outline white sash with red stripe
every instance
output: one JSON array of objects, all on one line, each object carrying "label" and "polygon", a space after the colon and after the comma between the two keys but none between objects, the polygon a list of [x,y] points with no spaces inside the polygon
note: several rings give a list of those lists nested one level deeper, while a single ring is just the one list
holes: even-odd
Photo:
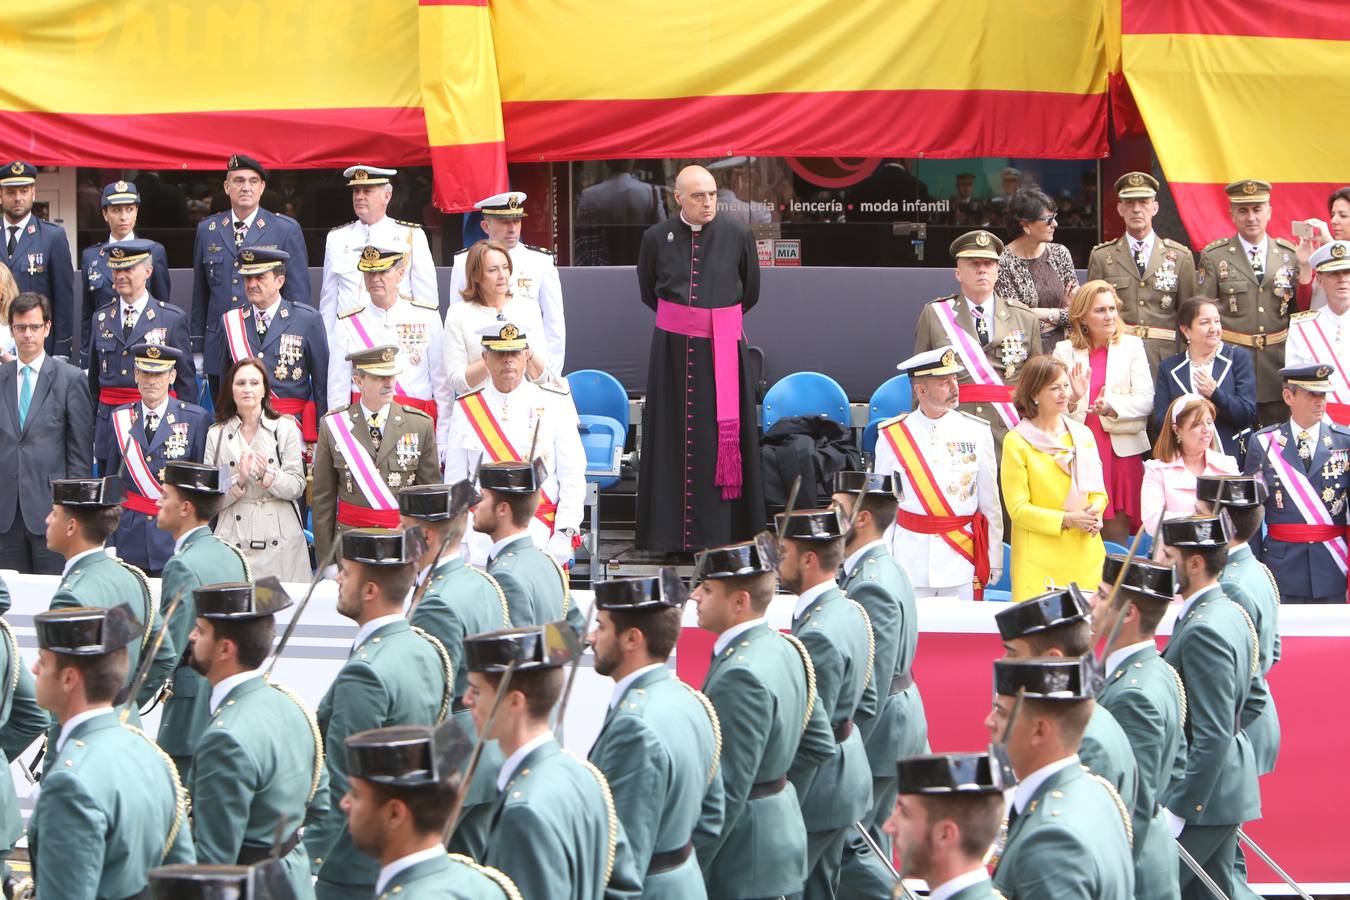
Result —
[{"label": "white sash with red stripe", "polygon": [[[355,333],[366,349],[371,349],[376,346],[375,342],[366,330],[360,320],[360,313],[356,313],[345,320],[351,324],[353,332]],[[415,396],[407,391],[404,386],[396,378],[395,385],[395,390],[397,394],[401,394],[405,396]]]},{"label": "white sash with red stripe", "polygon": [[152,472],[140,445],[131,435],[131,429],[134,423],[133,415],[134,407],[117,410],[113,413],[112,420],[118,445],[125,457],[127,469],[139,493],[148,499],[158,501],[163,495],[160,484]]},{"label": "white sash with red stripe", "polygon": [[248,341],[246,327],[244,321],[244,309],[240,307],[227,311],[223,316],[223,323],[228,346],[232,359],[236,362],[254,356]]},{"label": "white sash with red stripe", "polygon": [[[1003,381],[989,363],[988,358],[972,336],[956,323],[956,299],[935,304],[943,329],[976,384],[998,386],[1005,386]],[[1013,405],[1006,402],[996,402],[992,404],[1009,430],[1015,428],[1020,419]]]},{"label": "white sash with red stripe", "polygon": [[[1278,429],[1258,436],[1265,446],[1268,460],[1288,489],[1290,497],[1306,523],[1314,525],[1335,526],[1334,521],[1316,489],[1312,486],[1306,475],[1284,458],[1281,447],[1277,439]],[[1324,543],[1343,575],[1350,571],[1350,550],[1344,537],[1338,537]]]},{"label": "white sash with red stripe", "polygon": [[[1336,388],[1327,400],[1334,403],[1344,404],[1350,401],[1350,373],[1346,372],[1346,367],[1336,353],[1332,343],[1321,327],[1320,316],[1310,322],[1302,326],[1311,352],[1315,359],[1331,363],[1335,367],[1331,379]],[[1314,335],[1307,335],[1310,330]]]},{"label": "white sash with red stripe", "polygon": [[366,450],[359,442],[351,430],[346,411],[325,417],[325,423],[333,436],[338,450],[346,461],[354,482],[372,509],[389,511],[398,509],[396,500],[381,476],[374,461]]}]

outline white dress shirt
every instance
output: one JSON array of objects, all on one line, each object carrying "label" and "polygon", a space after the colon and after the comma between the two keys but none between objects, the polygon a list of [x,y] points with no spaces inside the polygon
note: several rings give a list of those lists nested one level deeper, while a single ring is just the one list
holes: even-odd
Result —
[{"label": "white dress shirt", "polygon": [[1306,431],[1308,435],[1308,439],[1310,446],[1314,448],[1314,456],[1317,442],[1319,437],[1321,424],[1320,422],[1314,424],[1306,428],[1298,425],[1295,421],[1291,419],[1289,425],[1294,442],[1297,445],[1300,433]]},{"label": "white dress shirt", "polygon": [[107,553],[104,547],[98,547],[93,549],[82,552],[67,560],[63,569],[62,577],[68,576],[71,571],[80,561],[97,553]]},{"label": "white dress shirt", "polygon": [[209,711],[214,714],[231,691],[239,685],[253,678],[262,677],[263,669],[254,669],[238,673],[223,679],[213,687],[209,701]]},{"label": "white dress shirt", "polygon": [[547,730],[524,744],[509,756],[502,764],[497,781],[498,792],[503,792],[526,756],[535,749],[553,740],[554,736],[551,730]]},{"label": "white dress shirt", "polygon": [[1132,260],[1136,257],[1136,246],[1142,245],[1142,256],[1146,267],[1151,257],[1156,239],[1156,233],[1150,230],[1149,234],[1141,240],[1137,240],[1132,236],[1127,233],[1126,238],[1127,244],[1129,248]]},{"label": "white dress shirt", "polygon": [[623,677],[615,686],[609,702],[608,708],[612,710],[618,704],[633,682],[649,671],[666,667],[664,663],[655,663],[640,668]]},{"label": "white dress shirt", "polygon": [[981,867],[956,877],[930,890],[927,900],[946,900],[961,891],[973,886],[989,881],[990,877],[987,870]]},{"label": "white dress shirt", "polygon": [[1156,647],[1155,641],[1151,638],[1118,649],[1108,656],[1103,671],[1108,674],[1114,671],[1116,667],[1137,652],[1148,647]]},{"label": "white dress shirt", "polygon": [[360,626],[352,644],[353,650],[361,645],[378,629],[395,622],[402,621],[406,617],[401,613],[377,617]]},{"label": "white dress shirt", "polygon": [[209,530],[208,526],[203,525],[189,530],[176,540],[174,546],[174,554],[179,553],[189,537],[198,531],[205,530]]},{"label": "white dress shirt", "polygon": [[1269,238],[1264,234],[1259,244],[1252,244],[1239,234],[1238,237],[1249,264],[1250,264],[1254,250],[1263,267],[1262,274],[1268,274],[1265,270],[1265,265],[1268,252],[1268,244]]},{"label": "white dress shirt", "polygon": [[816,599],[831,589],[837,588],[837,583],[833,578],[802,591],[794,606],[793,621],[796,622]]},{"label": "white dress shirt", "polygon": [[843,565],[846,576],[850,576],[859,563],[862,557],[874,547],[886,544],[884,538],[874,540],[867,543],[862,546],[856,551],[848,556]]},{"label": "white dress shirt", "polygon": [[492,560],[499,556],[506,546],[522,537],[529,535],[529,529],[523,529],[499,540],[492,544],[488,553],[488,561]]},{"label": "white dress shirt", "polygon": [[127,307],[131,307],[133,311],[132,328],[138,322],[149,300],[149,291],[144,291],[140,296],[129,303],[123,298],[119,296],[118,303],[117,321],[118,325],[125,323]]}]

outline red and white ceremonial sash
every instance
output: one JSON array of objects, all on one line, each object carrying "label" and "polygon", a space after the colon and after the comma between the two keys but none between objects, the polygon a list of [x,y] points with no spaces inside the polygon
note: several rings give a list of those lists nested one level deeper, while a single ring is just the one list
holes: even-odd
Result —
[{"label": "red and white ceremonial sash", "polygon": [[1331,379],[1334,389],[1327,399],[1327,414],[1339,424],[1346,425],[1350,424],[1350,396],[1350,374],[1336,353],[1331,342],[1323,330],[1318,320],[1314,320],[1299,326],[1309,350],[1315,359],[1329,362],[1335,367]]},{"label": "red and white ceremonial sash", "polygon": [[[490,459],[495,462],[520,462],[522,458],[505,434],[483,398],[482,392],[478,391],[464,396],[457,400]],[[547,495],[541,485],[540,492],[540,503],[535,512],[535,517],[548,527],[551,535],[555,526],[557,505],[555,501]]]},{"label": "red and white ceremonial sash", "polygon": [[[373,349],[376,345],[374,341],[365,329],[360,320],[360,314],[358,313],[351,316],[346,319],[351,325],[354,332],[364,345],[365,349]],[[396,378],[395,385],[395,389],[396,393],[408,397],[412,396]]]},{"label": "red and white ceremonial sash", "polygon": [[[955,307],[956,299],[935,304],[943,330],[962,359],[976,386],[1003,388],[1008,391],[1009,399],[1011,392],[990,364],[986,355],[970,334],[960,327],[956,320]],[[1013,404],[1007,400],[989,400],[1004,422],[1008,430],[1012,430],[1020,420]]]},{"label": "red and white ceremonial sash", "polygon": [[[1292,501],[1306,524],[1334,530],[1338,533],[1334,537],[1329,530],[1315,542],[1323,543],[1327,547],[1333,560],[1343,575],[1350,571],[1350,552],[1344,534],[1344,526],[1336,525],[1317,491],[1311,484],[1306,475],[1284,458],[1277,438],[1278,430],[1273,430],[1257,437],[1265,446],[1267,458],[1288,490]],[[1271,538],[1280,539],[1277,530],[1278,526],[1272,524],[1268,526]]]},{"label": "red and white ceremonial sash", "polygon": [[136,511],[148,514],[157,512],[157,502],[163,495],[162,487],[151,470],[140,445],[131,435],[134,407],[116,410],[111,417],[118,445],[124,456],[128,472],[136,488],[136,493],[128,493],[123,505]]},{"label": "red and white ceremonial sash", "polygon": [[333,436],[338,450],[346,461],[354,482],[372,510],[397,511],[398,507],[396,500],[381,476],[373,459],[354,436],[345,412],[326,417],[325,422]]},{"label": "red and white ceremonial sash", "polygon": [[223,316],[224,329],[230,353],[234,362],[254,356],[249,344],[244,318],[244,310],[241,306],[226,312]]}]

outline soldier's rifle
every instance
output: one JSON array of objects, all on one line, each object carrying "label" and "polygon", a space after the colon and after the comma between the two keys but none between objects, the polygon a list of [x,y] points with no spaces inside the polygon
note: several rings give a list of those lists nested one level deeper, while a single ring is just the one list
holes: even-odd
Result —
[{"label": "soldier's rifle", "polygon": [[318,583],[323,579],[323,571],[335,561],[342,545],[340,535],[335,535],[331,546],[324,559],[320,561],[306,592],[287,625],[264,674],[264,678],[269,678],[275,666],[292,636],[306,607],[310,601]]},{"label": "soldier's rifle", "polygon": [[456,829],[464,802],[480,760],[484,744],[497,716],[502,702],[508,691],[518,661],[513,659],[508,665],[503,674],[487,716],[479,730],[467,764],[454,802],[448,814],[442,836],[442,844],[447,847]]},{"label": "soldier's rifle", "polygon": [[136,698],[147,680],[156,655],[168,631],[168,623],[178,608],[186,593],[186,586],[178,590],[166,612],[160,630],[151,640],[139,662],[137,673],[128,686],[123,688],[114,699],[114,706],[126,704],[120,714],[120,720],[123,724],[128,720],[132,707],[136,702]]}]

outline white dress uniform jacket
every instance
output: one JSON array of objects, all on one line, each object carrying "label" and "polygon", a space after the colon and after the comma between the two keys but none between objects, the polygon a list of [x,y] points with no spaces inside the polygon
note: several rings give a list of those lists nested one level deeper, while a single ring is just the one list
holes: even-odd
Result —
[{"label": "white dress uniform jacket", "polygon": [[1337,371],[1331,378],[1332,385],[1340,399],[1329,397],[1332,402],[1350,403],[1350,397],[1345,390],[1347,376],[1350,376],[1350,347],[1350,311],[1339,317],[1328,305],[1314,311],[1295,313],[1290,320],[1290,331],[1286,348],[1285,366],[1301,366],[1321,363],[1334,365]]},{"label": "white dress uniform jacket", "polygon": [[[563,298],[558,271],[552,254],[519,242],[509,253],[512,263],[511,291],[516,298],[528,298],[538,306],[543,324],[550,369],[556,374],[563,374],[566,339]],[[464,301],[461,293],[466,283],[465,266],[467,249],[457,253],[454,257],[449,294],[451,307]]]},{"label": "white dress uniform jacket", "polygon": [[444,367],[452,395],[458,396],[484,386],[490,380],[486,372],[476,383],[470,384],[464,374],[468,366],[480,360],[482,355],[482,331],[488,327],[510,322],[523,332],[529,342],[532,355],[544,366],[545,374],[538,380],[547,381],[559,375],[558,370],[551,365],[539,310],[532,300],[513,296],[500,310],[477,303],[463,302],[450,306],[445,317]]},{"label": "white dress uniform jacket", "polygon": [[368,245],[406,250],[410,255],[405,261],[405,273],[398,290],[425,303],[438,304],[439,299],[434,260],[430,252],[426,236],[421,226],[386,216],[369,227],[359,220],[331,229],[327,236],[320,291],[319,307],[326,330],[331,336],[337,313],[370,302],[365,290],[363,275],[355,269],[362,249]]}]

